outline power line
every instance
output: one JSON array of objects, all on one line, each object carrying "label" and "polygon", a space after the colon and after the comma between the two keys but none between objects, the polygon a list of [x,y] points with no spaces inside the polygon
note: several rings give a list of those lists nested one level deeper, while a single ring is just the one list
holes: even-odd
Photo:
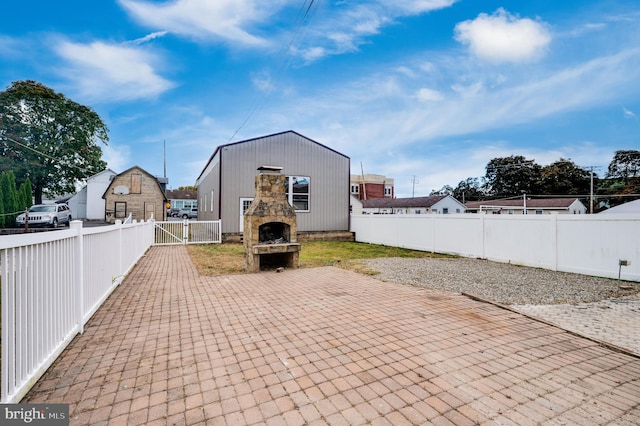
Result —
[{"label": "power line", "polygon": [[5,139],[14,143],[19,146],[31,151],[37,154],[53,161],[57,163],[66,167],[74,168],[79,171],[86,174],[92,172],[92,170],[86,169],[74,164],[66,164],[60,159],[49,155],[34,148],[29,146],[24,143],[20,142],[17,140],[5,135],[0,136],[0,140]]},{"label": "power line", "polygon": [[[301,30],[305,24],[308,24],[315,13],[318,10],[320,1],[310,0],[304,0],[294,21],[294,25],[298,24],[288,44],[282,47],[280,52],[280,56],[273,81],[277,82],[280,76],[286,68],[285,63]],[[269,92],[261,96],[255,98],[249,110],[248,114],[231,136],[227,142],[231,142],[239,132],[269,98]],[[314,4],[317,6],[313,9]]]}]

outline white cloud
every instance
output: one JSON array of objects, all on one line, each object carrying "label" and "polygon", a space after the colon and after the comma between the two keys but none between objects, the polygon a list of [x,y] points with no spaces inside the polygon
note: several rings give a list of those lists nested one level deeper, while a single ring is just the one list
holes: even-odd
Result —
[{"label": "white cloud", "polygon": [[473,55],[492,62],[527,62],[539,58],[545,51],[552,39],[549,31],[544,23],[526,18],[519,18],[500,8],[493,15],[481,14],[474,20],[468,20],[457,24],[454,31],[456,40],[463,44],[468,45]]},{"label": "white cloud", "polygon": [[275,89],[275,85],[270,75],[266,72],[259,73],[255,73],[251,75],[251,80],[253,85],[261,92],[266,93],[270,93]]},{"label": "white cloud", "polygon": [[149,41],[159,38],[164,37],[169,32],[165,31],[158,31],[160,32],[155,32],[147,35],[143,37],[132,41],[126,44],[131,44],[138,45],[143,44]]},{"label": "white cloud", "polygon": [[323,57],[327,55],[326,49],[318,46],[303,50],[300,53],[303,58],[306,62],[312,62]]},{"label": "white cloud", "polygon": [[[461,59],[433,63],[433,69],[459,84],[443,81],[440,87],[433,82],[433,73],[423,75],[407,73],[407,70],[417,70],[421,59],[400,64],[390,64],[388,69],[378,69],[376,73],[348,83],[341,82],[332,88],[297,98],[295,105],[282,106],[277,113],[287,118],[297,113],[299,131],[348,155],[357,166],[362,160],[368,170],[395,178],[399,195],[410,195],[409,179],[411,175],[424,176],[420,187],[423,194],[447,184],[454,186],[462,179],[484,176],[484,167],[491,158],[512,155],[524,155],[544,165],[563,157],[570,158],[580,165],[602,164],[602,154],[599,150],[567,147],[524,147],[519,140],[500,143],[480,141],[459,142],[460,137],[484,137],[489,131],[516,129],[521,125],[552,120],[565,114],[616,105],[627,101],[635,102],[640,91],[635,71],[640,67],[640,49],[629,49],[610,56],[596,57],[590,61],[566,66],[552,71],[512,69],[497,87],[490,87],[484,80],[494,81],[496,77],[480,74],[469,76],[467,64]],[[417,93],[426,88],[422,93],[427,98],[443,94],[436,104],[420,102]]]},{"label": "white cloud", "polygon": [[[345,2],[335,5],[340,8],[338,13],[325,17],[316,15],[311,29],[306,35],[307,42],[299,50],[306,61],[317,60],[329,55],[337,55],[357,51],[361,45],[367,43],[368,37],[379,34],[386,26],[393,25],[400,18],[422,14],[449,7],[459,0],[399,0],[395,1],[377,0],[362,4],[355,2]],[[315,55],[308,55],[308,51],[313,51]]]},{"label": "white cloud", "polygon": [[252,33],[247,28],[257,23],[265,22],[287,2],[283,0],[265,2],[258,0],[184,0],[166,1],[161,3],[141,0],[118,0],[123,8],[135,19],[143,25],[150,27],[169,31],[176,34],[200,40],[224,40],[250,46],[263,46],[268,43],[264,38]]},{"label": "white cloud", "polygon": [[632,111],[624,107],[623,108],[623,113],[625,117],[630,118],[635,118],[636,116],[636,114]]},{"label": "white cloud", "polygon": [[434,139],[440,137],[467,134],[532,122],[538,119],[565,112],[586,110],[593,107],[605,105],[618,97],[631,97],[629,90],[637,79],[633,70],[640,66],[640,49],[630,49],[614,55],[594,59],[588,62],[565,69],[536,80],[524,81],[517,85],[503,86],[491,91],[479,88],[477,84],[466,88],[455,88],[461,96],[447,98],[446,102],[440,103],[437,109],[416,109],[403,111],[397,116],[386,118],[401,120],[405,123],[400,128],[407,129],[406,140]]},{"label": "white cloud", "polygon": [[4,57],[9,58],[16,56],[22,56],[21,52],[22,52],[25,47],[23,41],[21,40],[5,36],[0,34],[0,58]]},{"label": "white cloud", "polygon": [[416,97],[419,100],[423,102],[438,101],[444,99],[443,94],[436,90],[431,89],[427,88],[422,88],[418,90]]},{"label": "white cloud", "polygon": [[408,14],[417,14],[445,8],[452,6],[457,0],[397,0],[388,3],[392,3],[394,8],[403,11]]},{"label": "white cloud", "polygon": [[153,98],[173,87],[172,83],[158,75],[155,66],[160,63],[160,59],[155,55],[138,47],[127,45],[117,45],[100,42],[85,44],[62,41],[55,48],[57,54],[66,60],[67,64],[60,73],[71,81],[83,97],[95,100],[129,100],[145,98]]},{"label": "white cloud", "polygon": [[130,147],[126,145],[120,146],[109,145],[102,148],[103,154],[102,159],[107,163],[107,167],[110,168],[117,173],[121,172],[132,166],[130,163],[131,151]]}]

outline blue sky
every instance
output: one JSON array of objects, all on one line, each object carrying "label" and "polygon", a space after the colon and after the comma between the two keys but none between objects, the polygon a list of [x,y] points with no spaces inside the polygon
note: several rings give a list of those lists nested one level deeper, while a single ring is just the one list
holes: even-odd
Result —
[{"label": "blue sky", "polygon": [[38,0],[3,4],[3,18],[0,24],[0,85],[3,91],[15,80],[36,80],[82,104],[92,107],[110,127],[110,143],[103,150],[108,166],[118,173],[136,164],[155,175],[164,175],[163,146],[166,142],[166,168],[170,188],[193,184],[216,146],[291,129],[351,157],[351,173],[375,173],[395,179],[396,196],[428,195],[432,190],[485,174],[485,165],[493,158],[521,154],[543,166],[567,157],[580,166],[598,166],[602,176],[617,149],[640,149],[640,4],[635,0],[504,0],[412,0],[376,1],[285,0],[61,1]]}]

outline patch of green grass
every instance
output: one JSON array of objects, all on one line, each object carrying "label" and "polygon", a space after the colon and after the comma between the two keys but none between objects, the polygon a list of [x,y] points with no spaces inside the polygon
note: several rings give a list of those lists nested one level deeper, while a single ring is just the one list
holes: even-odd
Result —
[{"label": "patch of green grass", "polygon": [[[427,257],[451,257],[451,256],[400,248],[370,244],[351,242],[322,241],[302,243],[299,260],[299,267],[304,268],[324,266],[337,266],[368,274],[376,273],[366,268],[361,261],[367,259],[390,257],[418,258]],[[242,244],[234,243],[224,243],[226,244],[192,245],[188,247],[188,252],[202,275],[221,275],[242,273],[244,269],[244,249]]]}]

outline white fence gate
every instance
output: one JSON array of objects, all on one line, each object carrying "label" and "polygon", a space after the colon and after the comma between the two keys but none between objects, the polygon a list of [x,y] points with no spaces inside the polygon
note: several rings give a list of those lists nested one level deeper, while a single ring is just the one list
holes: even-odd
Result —
[{"label": "white fence gate", "polygon": [[202,244],[222,243],[221,232],[221,221],[198,221],[184,220],[182,221],[174,221],[154,222],[154,245]]}]

